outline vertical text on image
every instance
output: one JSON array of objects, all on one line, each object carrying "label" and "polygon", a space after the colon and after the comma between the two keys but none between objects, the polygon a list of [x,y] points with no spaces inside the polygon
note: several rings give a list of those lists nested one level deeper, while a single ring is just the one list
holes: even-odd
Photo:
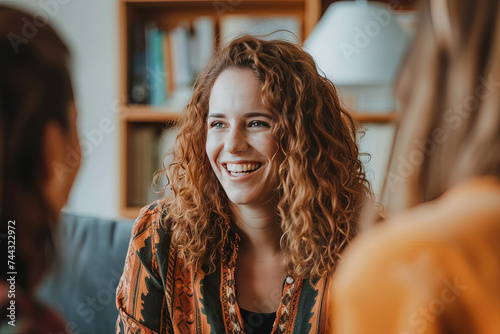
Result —
[{"label": "vertical text on image", "polygon": [[7,256],[7,282],[9,287],[8,294],[9,303],[7,309],[7,318],[9,318],[8,324],[15,327],[16,315],[15,295],[16,289],[16,274],[17,276],[15,261],[16,244],[15,235],[15,228],[16,220],[9,220],[7,226],[8,229],[7,234],[8,243],[7,250],[8,255]]}]

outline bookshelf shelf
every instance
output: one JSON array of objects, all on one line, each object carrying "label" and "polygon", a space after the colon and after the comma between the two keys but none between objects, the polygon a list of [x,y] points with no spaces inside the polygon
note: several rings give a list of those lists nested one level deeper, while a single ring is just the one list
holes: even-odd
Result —
[{"label": "bookshelf shelf", "polygon": [[175,122],[179,120],[182,114],[182,111],[165,108],[159,108],[145,105],[143,106],[130,106],[124,107],[124,109],[121,113],[121,119],[128,122],[163,122],[167,123],[171,122]]},{"label": "bookshelf shelf", "polygon": [[392,123],[397,122],[398,118],[398,114],[394,112],[389,111],[385,113],[366,113],[366,112],[358,114],[355,114],[355,117],[362,123]]}]

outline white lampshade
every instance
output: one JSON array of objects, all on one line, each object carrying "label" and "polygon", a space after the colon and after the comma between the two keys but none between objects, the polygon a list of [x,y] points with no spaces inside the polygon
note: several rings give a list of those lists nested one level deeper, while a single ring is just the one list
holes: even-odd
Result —
[{"label": "white lampshade", "polygon": [[390,84],[393,80],[398,69],[403,54],[408,43],[408,38],[398,22],[396,16],[386,4],[374,2],[358,1],[342,1],[331,4],[320,21],[304,43],[305,48],[314,58],[318,67],[330,80],[339,85],[353,85]]}]

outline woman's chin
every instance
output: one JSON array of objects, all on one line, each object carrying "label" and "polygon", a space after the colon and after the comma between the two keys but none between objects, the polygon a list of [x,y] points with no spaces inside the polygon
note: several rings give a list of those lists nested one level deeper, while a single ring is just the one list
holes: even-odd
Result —
[{"label": "woman's chin", "polygon": [[230,202],[237,205],[248,205],[253,203],[254,201],[244,196],[233,196],[229,197]]},{"label": "woman's chin", "polygon": [[231,202],[232,203],[236,205],[250,205],[259,202],[262,197],[263,196],[257,196],[256,194],[242,193],[227,193],[228,197]]}]

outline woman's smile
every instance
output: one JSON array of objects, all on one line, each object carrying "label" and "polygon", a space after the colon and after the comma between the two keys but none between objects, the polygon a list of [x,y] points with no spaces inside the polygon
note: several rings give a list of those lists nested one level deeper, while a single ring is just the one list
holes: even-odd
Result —
[{"label": "woman's smile", "polygon": [[261,163],[228,163],[226,164],[222,164],[223,169],[225,172],[225,177],[231,182],[245,182],[253,178],[257,178],[261,177],[259,172],[262,165]]}]

